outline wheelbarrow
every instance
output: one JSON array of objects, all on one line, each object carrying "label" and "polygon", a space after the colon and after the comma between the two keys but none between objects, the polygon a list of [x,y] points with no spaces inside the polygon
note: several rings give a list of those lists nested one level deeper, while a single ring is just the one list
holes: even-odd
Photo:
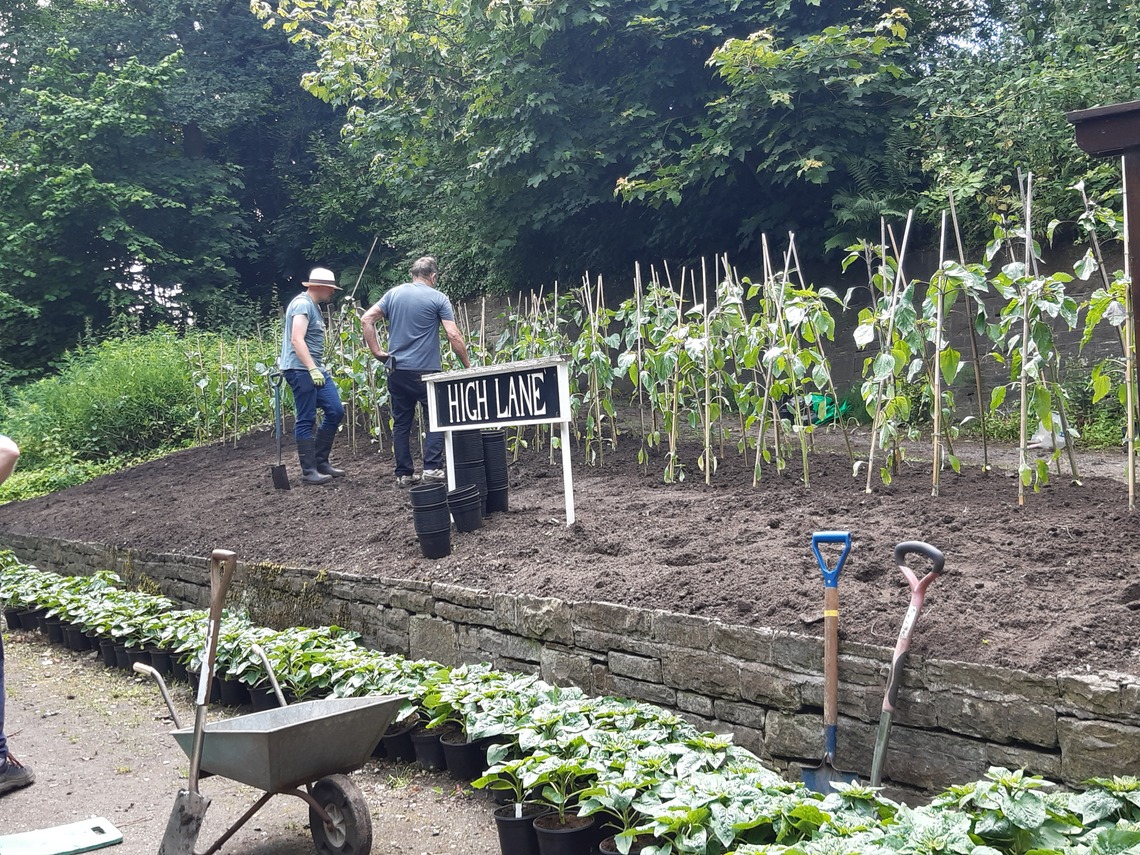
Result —
[{"label": "wheelbarrow", "polygon": [[[206,723],[203,716],[204,699],[200,688],[195,727],[183,728],[161,674],[140,662],[134,670],[150,675],[158,684],[176,728],[172,735],[191,760],[191,792],[197,795],[197,774],[222,776],[265,792],[203,855],[215,853],[276,794],[296,795],[309,805],[310,829],[317,851],[323,855],[368,855],[372,844],[371,814],[360,789],[346,774],[364,766],[405,699],[402,695],[324,699],[286,705],[268,661],[261,649],[256,649],[269,673],[280,703],[278,708]],[[207,798],[172,816],[172,824],[187,826],[165,838],[159,854],[193,853],[202,814],[209,803]],[[213,619],[202,677],[212,676],[218,621]],[[215,587],[211,611],[220,616],[220,605],[228,579],[224,576],[221,584]],[[232,573],[233,554],[215,550],[215,556],[228,557]]]}]

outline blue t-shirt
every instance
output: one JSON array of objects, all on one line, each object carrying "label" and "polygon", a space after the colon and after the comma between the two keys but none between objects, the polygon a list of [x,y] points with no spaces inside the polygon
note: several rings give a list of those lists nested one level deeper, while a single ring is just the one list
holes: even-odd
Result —
[{"label": "blue t-shirt", "polygon": [[454,321],[453,309],[448,297],[431,286],[417,282],[401,284],[385,293],[378,303],[389,325],[388,350],[395,359],[395,369],[422,372],[438,372],[442,369],[439,335],[441,321]]},{"label": "blue t-shirt", "polygon": [[294,318],[305,314],[308,318],[308,326],[304,337],[305,343],[317,367],[322,366],[325,327],[322,315],[316,303],[306,291],[294,297],[288,306],[285,315],[285,327],[279,363],[282,370],[307,368],[297,356],[291,340]]}]

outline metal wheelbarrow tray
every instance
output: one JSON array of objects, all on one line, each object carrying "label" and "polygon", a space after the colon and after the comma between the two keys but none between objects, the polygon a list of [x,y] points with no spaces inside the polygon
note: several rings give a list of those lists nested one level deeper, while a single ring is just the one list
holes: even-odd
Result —
[{"label": "metal wheelbarrow tray", "polygon": [[[203,770],[272,793],[281,792],[334,774],[351,772],[363,766],[398,712],[403,696],[334,698],[304,702],[208,723],[204,729],[201,765]],[[173,736],[189,757],[192,750],[194,728],[183,728],[173,732]]]}]

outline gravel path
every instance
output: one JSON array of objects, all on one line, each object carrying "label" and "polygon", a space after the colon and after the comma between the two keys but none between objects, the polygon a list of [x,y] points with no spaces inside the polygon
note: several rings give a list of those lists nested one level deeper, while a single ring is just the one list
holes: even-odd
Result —
[{"label": "gravel path", "polygon": [[[81,821],[93,816],[105,817],[124,835],[123,843],[105,850],[116,855],[155,855],[179,788],[186,787],[189,761],[169,735],[173,725],[156,686],[148,680],[105,668],[92,654],[75,653],[49,643],[38,632],[14,631],[4,635],[7,694],[6,727],[13,752],[36,770],[36,784],[0,797],[0,836]],[[411,764],[371,763],[353,776],[371,806],[375,855],[466,855],[499,852],[490,796],[460,784],[446,774],[428,773]],[[282,795],[272,798],[221,851],[246,855],[309,855],[315,851],[308,827],[308,808],[300,799]],[[201,791],[212,800],[198,842],[198,852],[207,849],[262,793],[227,779],[212,777],[202,780]],[[184,722],[192,720],[193,697],[188,687],[178,685],[171,694]],[[225,714],[211,708],[209,718]]]}]

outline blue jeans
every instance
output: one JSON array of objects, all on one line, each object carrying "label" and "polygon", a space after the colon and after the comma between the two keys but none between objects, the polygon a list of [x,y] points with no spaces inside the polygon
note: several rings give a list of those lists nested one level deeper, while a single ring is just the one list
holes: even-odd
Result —
[{"label": "blue jeans", "polygon": [[[427,388],[421,377],[423,373],[396,369],[387,375],[393,421],[393,443],[396,465],[395,472],[397,476],[414,474],[414,464],[411,452],[410,438],[417,402],[422,406],[422,416],[426,424],[428,415]],[[427,432],[424,444],[423,459],[423,470],[442,469],[444,438],[442,432]]]},{"label": "blue jeans", "polygon": [[292,391],[296,412],[294,435],[297,440],[313,438],[316,413],[318,407],[323,411],[321,430],[335,430],[343,419],[345,411],[337,389],[326,369],[321,368],[326,380],[324,387],[316,388],[308,371],[304,369],[288,369],[283,372],[285,378]]},{"label": "blue jeans", "polygon": [[7,760],[7,745],[4,733],[4,718],[5,698],[4,675],[4,654],[2,636],[0,636],[0,767],[3,767]]}]

